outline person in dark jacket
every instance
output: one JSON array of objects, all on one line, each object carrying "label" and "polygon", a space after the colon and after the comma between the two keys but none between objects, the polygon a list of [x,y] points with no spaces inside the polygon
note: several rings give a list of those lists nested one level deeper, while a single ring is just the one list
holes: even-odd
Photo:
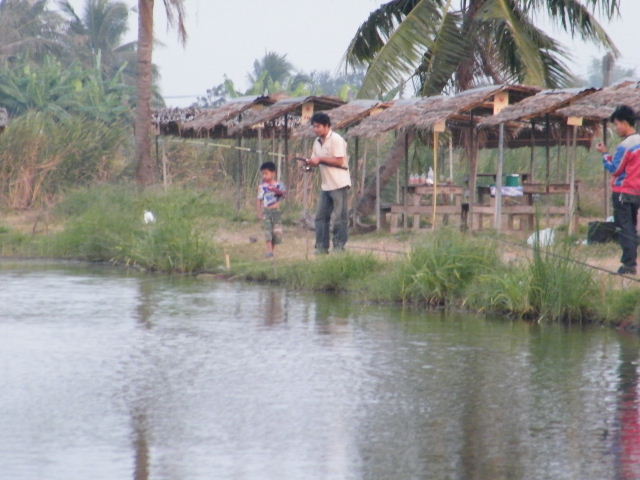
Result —
[{"label": "person in dark jacket", "polygon": [[618,271],[619,274],[637,274],[637,250],[638,246],[637,227],[638,210],[640,203],[640,135],[636,132],[635,125],[636,114],[630,106],[623,105],[616,108],[610,119],[614,125],[617,133],[623,140],[617,148],[615,154],[610,154],[606,145],[599,143],[596,148],[603,154],[603,165],[612,175],[612,199],[614,211],[614,221],[617,227],[619,242],[623,251],[621,259],[622,265]]}]

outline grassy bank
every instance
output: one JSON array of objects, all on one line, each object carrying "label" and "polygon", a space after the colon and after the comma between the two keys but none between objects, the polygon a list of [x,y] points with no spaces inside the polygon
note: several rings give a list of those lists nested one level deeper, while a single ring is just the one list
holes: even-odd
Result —
[{"label": "grassy bank", "polygon": [[[522,256],[506,261],[502,245],[496,238],[465,235],[453,230],[444,230],[414,238],[406,255],[385,255],[349,252],[314,258],[310,253],[310,233],[291,228],[276,261],[265,261],[256,223],[250,211],[236,211],[233,200],[207,190],[175,189],[139,192],[134,186],[105,186],[70,193],[39,223],[37,219],[32,230],[41,224],[50,225],[46,231],[35,234],[18,231],[0,223],[0,253],[4,256],[22,256],[77,259],[131,266],[149,271],[180,273],[218,272],[231,277],[251,281],[276,283],[295,289],[343,293],[361,301],[380,302],[427,307],[457,308],[542,322],[599,323],[640,325],[640,289],[627,285],[620,289],[620,280],[604,276],[574,261],[575,250],[567,242],[550,250],[539,249],[530,257]],[[144,224],[144,210],[155,212],[156,223]],[[230,271],[225,268],[225,253],[233,259]],[[369,235],[371,241],[381,241],[380,235]],[[606,247],[600,254],[610,255]]]},{"label": "grassy bank", "polygon": [[415,245],[407,256],[390,262],[381,260],[371,254],[345,253],[317,258],[310,262],[248,263],[235,268],[234,275],[243,280],[275,283],[299,289],[342,292],[362,301],[394,303],[419,307],[459,308],[474,312],[493,314],[540,322],[593,323],[640,326],[640,288],[619,289],[614,287],[613,280],[599,276],[591,269],[577,262],[568,246],[536,250],[531,260],[508,264],[502,261],[498,252],[500,244],[493,238],[479,238],[445,230],[428,236]]},{"label": "grassy bank", "polygon": [[[220,255],[212,236],[216,229],[211,220],[217,216],[231,216],[233,211],[226,202],[213,200],[207,193],[190,190],[148,191],[140,193],[133,186],[107,186],[70,193],[47,217],[47,222],[61,226],[62,230],[42,235],[33,235],[12,231],[6,228],[0,230],[0,251],[4,255],[67,258],[132,266],[151,271],[188,273],[217,268],[220,262]],[[156,218],[155,222],[146,224],[143,219],[145,209],[152,211]]]}]

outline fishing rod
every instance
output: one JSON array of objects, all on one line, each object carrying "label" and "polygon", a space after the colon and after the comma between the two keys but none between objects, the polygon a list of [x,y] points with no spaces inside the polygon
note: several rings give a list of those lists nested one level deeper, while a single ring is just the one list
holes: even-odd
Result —
[{"label": "fishing rod", "polygon": [[[575,263],[588,268],[618,277],[622,277],[637,283],[640,283],[640,279],[635,278],[628,275],[620,274],[614,271],[599,267],[568,256],[555,253],[545,249],[545,254],[556,258]],[[496,237],[499,242],[506,244],[533,251],[537,251],[540,247],[526,245],[519,243],[510,241]]]},{"label": "fishing rod", "polygon": [[[312,170],[313,167],[309,164],[309,159],[304,157],[297,156],[290,159],[293,161],[298,161],[303,163],[303,167],[302,165],[303,170],[307,172]],[[341,166],[330,164],[325,161],[321,160],[320,164],[325,166],[344,170],[348,170],[348,167],[344,166]]]}]

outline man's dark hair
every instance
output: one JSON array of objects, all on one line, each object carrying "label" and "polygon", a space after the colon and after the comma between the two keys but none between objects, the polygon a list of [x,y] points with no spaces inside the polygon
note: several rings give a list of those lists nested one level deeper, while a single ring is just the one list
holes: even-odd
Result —
[{"label": "man's dark hair", "polygon": [[274,162],[269,161],[264,163],[260,166],[260,171],[267,170],[272,172],[276,172],[277,170],[276,166]]},{"label": "man's dark hair", "polygon": [[311,123],[317,123],[326,126],[331,126],[331,121],[329,115],[323,112],[318,112],[313,115],[311,119]]},{"label": "man's dark hair", "polygon": [[619,105],[615,110],[611,116],[609,121],[613,122],[616,120],[622,122],[627,122],[631,126],[635,126],[636,115],[633,109],[626,105]]}]

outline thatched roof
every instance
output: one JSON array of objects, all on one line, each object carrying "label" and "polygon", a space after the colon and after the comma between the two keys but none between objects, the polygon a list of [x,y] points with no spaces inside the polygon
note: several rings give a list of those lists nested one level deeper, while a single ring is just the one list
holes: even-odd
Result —
[{"label": "thatched roof", "polygon": [[159,129],[162,134],[175,135],[190,137],[227,137],[227,129],[230,125],[238,123],[244,112],[256,108],[262,108],[276,102],[277,98],[270,96],[247,96],[232,99],[219,107],[213,108],[200,108],[196,107],[180,108],[171,108],[155,111],[153,115],[153,121]]},{"label": "thatched roof", "polygon": [[304,105],[310,105],[313,111],[329,110],[344,104],[345,102],[336,97],[330,96],[310,96],[306,97],[293,97],[280,100],[268,107],[258,111],[253,111],[247,114],[243,120],[229,129],[231,134],[245,134],[259,126],[268,131],[283,129],[285,116],[287,116],[287,127],[290,129],[298,127],[301,123],[302,119],[303,109]]},{"label": "thatched roof", "polygon": [[267,106],[273,105],[276,101],[273,97],[265,96],[248,96],[244,97],[235,98],[219,107],[214,109],[209,109],[203,110],[192,119],[183,123],[181,127],[183,131],[190,131],[195,136],[211,136],[221,127],[228,127],[233,126],[240,122],[244,113],[254,109],[259,110]]},{"label": "thatched roof", "polygon": [[[348,128],[356,124],[368,116],[389,108],[394,102],[382,102],[378,100],[358,99],[333,109],[326,111],[331,120],[332,128],[336,130]],[[304,137],[309,138],[315,136],[310,124],[301,125],[292,132],[292,137]]]},{"label": "thatched roof", "polygon": [[354,136],[372,137],[393,130],[409,129],[426,130],[432,129],[435,124],[445,121],[455,120],[459,121],[463,120],[466,126],[473,126],[480,118],[493,114],[493,104],[495,96],[502,92],[509,92],[510,102],[517,102],[540,91],[537,87],[533,87],[517,85],[495,85],[468,90],[451,96],[444,95],[400,100],[394,106],[374,117],[369,117],[350,130],[349,135]]},{"label": "thatched roof", "polygon": [[349,136],[373,137],[383,133],[401,128],[401,125],[416,119],[420,111],[418,107],[419,103],[425,101],[425,98],[411,98],[397,100],[393,105],[376,115],[367,117],[349,131]]},{"label": "thatched roof", "polygon": [[569,106],[558,110],[558,113],[566,116],[581,117],[595,121],[608,119],[617,106],[623,104],[631,106],[636,112],[640,112],[640,82],[633,80],[625,80],[594,93],[573,103]]},{"label": "thatched roof", "polygon": [[4,129],[8,123],[8,113],[5,108],[0,108],[0,130]]},{"label": "thatched roof", "polygon": [[488,127],[510,122],[519,121],[527,121],[538,118],[543,117],[548,114],[557,114],[557,110],[570,104],[596,91],[594,88],[569,89],[545,90],[518,103],[507,106],[499,113],[490,117],[485,118],[479,122],[479,127]]},{"label": "thatched roof", "polygon": [[420,107],[421,111],[419,116],[412,126],[419,130],[431,130],[436,124],[450,120],[462,121],[468,126],[473,126],[481,118],[493,115],[494,103],[496,95],[502,92],[508,92],[510,103],[520,102],[538,92],[540,88],[520,85],[492,85],[468,90],[452,96],[442,96],[429,98]]}]

